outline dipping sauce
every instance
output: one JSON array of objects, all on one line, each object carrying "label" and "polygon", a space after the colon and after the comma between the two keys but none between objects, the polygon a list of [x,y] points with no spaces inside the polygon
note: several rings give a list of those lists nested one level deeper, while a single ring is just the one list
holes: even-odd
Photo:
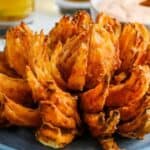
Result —
[{"label": "dipping sauce", "polygon": [[[99,12],[104,12],[111,16],[112,16],[118,19],[123,22],[139,22],[148,25],[150,25],[150,6],[144,5],[142,4],[147,3],[147,0],[93,0],[92,3],[95,9]],[[148,1],[149,3],[149,0]]]},{"label": "dipping sauce", "polygon": [[16,0],[18,1],[14,0],[0,0],[0,21],[15,21],[26,18],[28,16],[31,14],[34,8],[34,0]]}]

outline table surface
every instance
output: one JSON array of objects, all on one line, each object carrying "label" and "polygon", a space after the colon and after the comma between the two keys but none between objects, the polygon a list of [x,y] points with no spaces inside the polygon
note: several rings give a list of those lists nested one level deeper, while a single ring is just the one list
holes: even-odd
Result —
[{"label": "table surface", "polygon": [[[13,127],[14,128],[6,129],[0,129],[0,150],[51,150],[53,149],[44,146],[37,142],[34,135],[35,131],[34,131],[30,129]],[[86,132],[83,136],[84,137],[79,137],[70,144],[63,149],[64,150],[102,150],[96,141]],[[145,136],[145,139],[143,140],[135,140],[131,139],[123,138],[117,135],[115,137],[117,142],[122,149],[131,150],[150,150],[150,135]]]}]

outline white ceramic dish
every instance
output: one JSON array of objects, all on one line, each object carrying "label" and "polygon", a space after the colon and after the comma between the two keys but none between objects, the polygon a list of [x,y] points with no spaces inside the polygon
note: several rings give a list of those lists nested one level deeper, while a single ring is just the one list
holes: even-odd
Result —
[{"label": "white ceramic dish", "polygon": [[[150,23],[150,18],[146,17],[149,19],[146,19],[146,21],[143,19],[144,17],[140,19],[138,17],[139,13],[140,15],[141,18],[141,16],[140,12],[142,7],[142,9],[148,9],[145,11],[150,12],[150,8],[146,7],[148,8],[145,7],[145,8],[141,6],[141,7],[139,12],[136,10],[138,13],[136,19],[133,19],[133,22],[131,18],[129,19],[123,19],[123,18],[122,16],[118,16],[120,15],[119,12],[114,13],[115,15],[110,14],[108,13],[109,11],[105,13],[107,13],[112,16],[119,20],[119,21],[123,23],[134,22],[138,22],[144,24],[148,27],[150,28],[150,24],[149,21]],[[99,6],[103,1],[106,1],[104,0],[90,0],[91,6],[90,8],[91,12],[93,18],[95,18],[99,12],[103,12],[104,11],[100,9]],[[114,6],[115,8],[115,3],[111,2],[114,0],[109,0]],[[134,8],[138,5],[134,6],[133,5],[133,9],[134,11]],[[130,14],[132,17],[133,10]],[[141,20],[141,22],[139,21],[138,20]],[[132,6],[130,6],[131,7],[132,9]],[[121,8],[124,9],[126,8]],[[123,7],[122,5],[121,7]],[[121,1],[120,2],[121,4]],[[143,23],[144,22],[146,23]]]},{"label": "white ceramic dish", "polygon": [[[101,10],[97,10],[96,5],[98,1],[96,0],[90,0],[91,5],[90,9],[92,17],[95,19],[97,15],[100,11]],[[99,3],[103,1],[104,0],[99,0]]]},{"label": "white ceramic dish", "polygon": [[90,8],[90,3],[88,2],[76,2],[65,0],[56,0],[56,5],[57,3],[59,7],[67,9],[86,9]]}]

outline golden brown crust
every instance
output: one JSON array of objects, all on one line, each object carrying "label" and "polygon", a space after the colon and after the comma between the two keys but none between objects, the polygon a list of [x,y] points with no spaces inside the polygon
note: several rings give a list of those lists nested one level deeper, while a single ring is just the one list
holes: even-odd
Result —
[{"label": "golden brown crust", "polygon": [[12,99],[16,102],[22,104],[31,104],[32,102],[31,91],[29,86],[26,80],[25,79],[17,78],[9,77],[6,75],[0,73],[0,92],[4,94],[8,97]]},{"label": "golden brown crust", "polygon": [[50,59],[48,54],[47,41],[45,41],[44,35],[42,32],[38,35],[37,33],[33,38],[32,45],[29,52],[28,57],[29,55],[29,67],[26,68],[27,74],[27,79],[30,87],[31,87],[33,95],[33,96],[37,102],[38,100],[40,111],[40,116],[42,120],[42,121],[41,125],[36,134],[38,141],[42,143],[51,147],[57,148],[61,148],[72,141],[78,132],[78,126],[80,125],[80,121],[77,109],[77,102],[75,98],[70,94],[61,90],[57,85],[55,81],[52,77],[51,74],[51,70],[50,68],[51,64]]},{"label": "golden brown crust", "polygon": [[4,112],[5,116],[9,122],[10,124],[19,126],[32,127],[39,127],[41,123],[41,121],[39,115],[39,111],[40,110],[36,109],[27,108],[19,104],[18,104],[6,97],[5,101]]},{"label": "golden brown crust", "polygon": [[104,112],[94,113],[96,114],[92,113],[94,114],[87,113],[84,115],[84,119],[87,124],[88,125],[92,135],[95,137],[99,138],[110,137],[111,137],[113,133],[114,133],[117,128],[117,126],[120,120],[120,115],[118,110],[113,110],[109,112],[109,116],[107,118],[106,115]]},{"label": "golden brown crust", "polygon": [[[103,13],[99,14],[95,22],[91,18],[85,11],[80,11],[72,16],[64,16],[49,33],[49,35],[44,35],[43,30],[39,33],[34,33],[23,23],[19,26],[13,28],[8,31],[6,37],[6,43],[5,52],[0,54],[0,94],[0,123],[0,127],[8,126],[12,124],[17,126],[38,127],[36,137],[39,142],[47,146],[54,148],[62,148],[71,142],[79,133],[81,126],[80,116],[81,115],[84,122],[88,127],[91,133],[99,142],[104,149],[120,150],[113,138],[113,134],[117,132],[123,136],[134,138],[142,138],[145,134],[150,133],[150,110],[149,112],[150,104],[150,35],[148,29],[143,25],[135,23],[123,25],[123,31],[121,23]],[[28,100],[31,105],[36,103],[36,109],[24,107]],[[80,106],[80,115],[79,116],[78,105]],[[32,94],[31,102],[28,98],[29,95],[30,99]]]},{"label": "golden brown crust", "polygon": [[96,19],[96,23],[97,23],[108,31],[114,44],[117,46],[119,41],[118,39],[119,39],[121,32],[121,27],[122,29],[120,22],[116,20],[116,19],[109,16],[103,13],[102,13],[98,14],[98,15]]},{"label": "golden brown crust", "polygon": [[83,31],[88,29],[90,24],[92,24],[92,20],[88,13],[85,11],[80,11],[76,13],[72,16],[74,17],[68,16],[66,16],[62,17],[62,18],[50,32],[49,35],[49,44],[51,49],[54,50],[54,49],[58,43],[58,42],[62,42],[64,44],[67,40],[75,35],[77,35]]},{"label": "golden brown crust", "polygon": [[5,127],[10,126],[10,124],[6,117],[5,116],[4,110],[5,102],[5,98],[3,94],[1,92],[0,94],[0,127]]},{"label": "golden brown crust", "polygon": [[97,84],[101,82],[105,76],[109,76],[118,68],[119,64],[119,62],[117,54],[117,50],[110,38],[110,34],[103,28],[96,24],[97,25],[93,25],[90,29],[90,42],[88,58],[88,62],[87,67],[88,65],[87,71],[86,84],[86,88],[89,89],[94,88]]},{"label": "golden brown crust", "polygon": [[133,67],[132,73],[129,79],[124,83],[123,83],[116,85],[112,85],[109,89],[109,94],[106,101],[106,106],[111,107],[111,106],[118,107],[124,106],[129,104],[130,103],[136,102],[142,98],[146,93],[149,87],[150,81],[150,70],[148,66],[138,66],[134,68]]},{"label": "golden brown crust", "polygon": [[113,138],[107,138],[105,139],[100,139],[99,142],[102,146],[103,150],[121,150],[117,144],[114,140]]},{"label": "golden brown crust", "polygon": [[11,77],[17,77],[18,75],[17,74],[14,70],[10,68],[6,60],[5,53],[4,52],[0,52],[0,73],[2,73]]},{"label": "golden brown crust", "polygon": [[84,111],[84,112],[89,113],[95,113],[99,112],[103,110],[105,103],[107,95],[108,97],[109,84],[109,80],[106,76],[105,82],[104,80],[102,83],[100,83],[94,88],[87,91],[82,94],[81,95],[81,106]]},{"label": "golden brown crust", "polygon": [[136,24],[129,24],[125,25],[121,34],[120,39],[120,56],[122,63],[121,68],[119,68],[123,71],[128,71],[129,68],[130,70],[133,66],[142,64],[144,62],[139,61],[140,59],[144,55],[146,50],[147,50],[148,44],[149,44],[150,36],[148,29],[143,25],[135,23]]},{"label": "golden brown crust", "polygon": [[68,131],[66,130],[63,134],[63,132],[60,128],[56,127],[49,123],[47,124],[43,124],[36,134],[36,137],[38,141],[44,145],[49,146],[55,149],[59,149],[64,147],[65,145],[73,141],[75,134],[76,136],[76,131],[72,130],[68,130]]},{"label": "golden brown crust", "polygon": [[150,132],[150,97],[145,97],[144,101],[140,108],[140,113],[135,117],[136,118],[132,120],[119,126],[118,129],[119,134],[121,134],[123,136],[131,138],[137,138],[141,139],[145,136],[144,135]]},{"label": "golden brown crust", "polygon": [[15,103],[15,102],[7,97],[1,93],[0,94],[0,123],[0,127],[4,126],[13,125],[29,127],[39,127],[41,123],[39,116],[39,110],[37,109],[33,109],[25,107],[23,105]]},{"label": "golden brown crust", "polygon": [[22,24],[14,28],[12,28],[7,32],[6,37],[6,42],[5,55],[8,63],[10,67],[14,69],[18,74],[24,77],[25,77],[25,66],[26,66],[28,62],[27,61],[27,52],[29,49],[31,43],[30,42],[33,34],[31,30],[30,30],[26,24],[22,23],[20,23]]},{"label": "golden brown crust", "polygon": [[66,84],[67,88],[71,89],[72,90],[83,90],[85,84],[87,65],[87,58],[89,45],[88,44],[88,39],[87,32],[83,32],[85,33],[80,34],[77,36],[75,36],[68,40],[67,41],[62,48],[61,53],[60,51],[59,57],[55,58],[57,59],[57,64],[56,64],[61,76]]}]

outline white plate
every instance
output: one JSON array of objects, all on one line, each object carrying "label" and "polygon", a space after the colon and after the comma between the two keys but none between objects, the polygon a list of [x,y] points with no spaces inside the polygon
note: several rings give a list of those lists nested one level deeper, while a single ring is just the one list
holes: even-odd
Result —
[{"label": "white plate", "polygon": [[4,39],[0,39],[0,51],[3,51],[4,49],[5,44],[5,40]]},{"label": "white plate", "polygon": [[75,2],[64,0],[56,0],[56,5],[57,3],[59,7],[67,9],[86,9],[90,8],[90,2]]},{"label": "white plate", "polygon": [[[95,18],[99,12],[103,12],[103,11],[119,20],[119,21],[123,23],[134,22],[138,22],[144,24],[148,27],[150,28],[150,17],[149,19],[150,8],[141,6],[136,2],[136,0],[132,1],[136,4],[135,5],[133,8],[132,3],[126,4],[124,0],[122,0],[118,1],[118,6],[114,1],[116,0],[91,0],[91,8],[92,17]],[[102,5],[100,4],[104,2],[102,1],[108,2],[106,3],[112,5],[111,10],[107,9],[107,7],[103,8],[102,9],[104,10],[99,9],[99,5]],[[144,13],[149,15],[141,15]],[[115,10],[118,9],[118,12]],[[141,0],[137,0],[139,1]],[[113,9],[113,13],[112,11]],[[120,15],[121,14],[123,15]]]}]

